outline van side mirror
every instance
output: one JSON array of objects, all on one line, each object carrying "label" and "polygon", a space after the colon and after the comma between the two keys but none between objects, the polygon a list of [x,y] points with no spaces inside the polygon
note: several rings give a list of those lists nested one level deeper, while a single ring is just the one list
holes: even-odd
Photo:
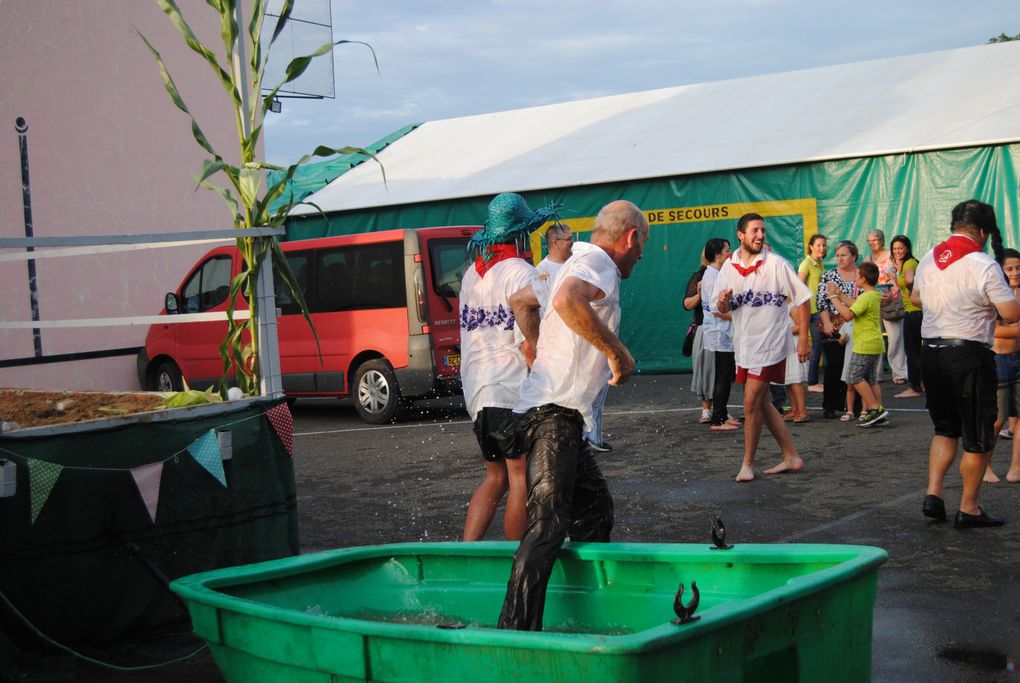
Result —
[{"label": "van side mirror", "polygon": [[170,292],[165,295],[165,307],[167,314],[173,314],[178,313],[178,301],[175,293]]}]

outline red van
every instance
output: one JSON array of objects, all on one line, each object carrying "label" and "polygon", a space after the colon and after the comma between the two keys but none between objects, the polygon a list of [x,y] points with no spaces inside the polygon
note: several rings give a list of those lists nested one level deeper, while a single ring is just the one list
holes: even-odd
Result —
[{"label": "red van", "polygon": [[[352,397],[360,417],[374,425],[391,421],[403,401],[458,393],[460,389],[459,283],[467,266],[466,245],[479,226],[393,230],[282,243],[282,247],[303,291],[321,346],[321,359],[311,330],[282,282],[277,277],[278,332],[283,389],[289,397]],[[138,359],[139,380],[145,389],[164,391],[181,390],[183,376],[193,389],[217,384],[223,370],[218,348],[226,333],[226,321],[152,325]],[[190,271],[177,290],[167,295],[163,315],[226,310],[230,279],[241,271],[241,257],[236,247],[226,246],[211,250]]]}]

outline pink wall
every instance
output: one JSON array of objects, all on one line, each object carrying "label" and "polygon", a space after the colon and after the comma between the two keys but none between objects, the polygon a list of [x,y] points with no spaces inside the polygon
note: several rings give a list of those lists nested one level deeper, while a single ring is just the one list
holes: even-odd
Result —
[{"label": "pink wall", "polygon": [[[135,30],[142,32],[162,54],[182,96],[215,148],[228,159],[237,157],[235,125],[226,94],[200,58],[188,49],[177,31],[153,1],[140,0],[3,0],[0,4],[0,202],[0,237],[24,237],[20,160],[15,121],[19,115],[27,120],[34,236],[167,233],[232,227],[227,207],[218,196],[207,190],[195,191],[191,175],[198,171],[205,154],[192,139],[188,117],[173,106],[163,87],[157,67]],[[37,260],[41,320],[156,314],[165,293],[178,285],[185,271],[208,247],[189,247]],[[134,355],[99,360],[0,368],[0,387],[125,390],[138,388]],[[54,355],[142,345],[146,331],[144,325],[88,329],[43,329],[43,355]],[[0,320],[31,321],[26,262],[0,263]],[[219,46],[218,23],[203,0],[178,0],[179,6],[204,43]],[[0,330],[0,361],[34,356],[31,330]]]}]

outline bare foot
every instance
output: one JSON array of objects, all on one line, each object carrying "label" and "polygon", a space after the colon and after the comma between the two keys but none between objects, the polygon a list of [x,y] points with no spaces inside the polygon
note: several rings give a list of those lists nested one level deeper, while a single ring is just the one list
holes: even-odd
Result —
[{"label": "bare foot", "polygon": [[1016,471],[1011,468],[1005,476],[1007,483],[1020,483],[1020,471]]},{"label": "bare foot", "polygon": [[997,476],[990,466],[985,470],[982,480],[985,483],[995,484],[1000,482],[1000,478]]},{"label": "bare foot", "polygon": [[740,482],[748,482],[754,480],[754,475],[753,468],[749,466],[742,466],[735,480],[735,481]]},{"label": "bare foot", "polygon": [[788,472],[796,472],[802,470],[804,467],[804,461],[798,456],[794,456],[791,458],[786,458],[779,464],[771,468],[763,471],[766,474],[776,474]]},{"label": "bare foot", "polygon": [[824,384],[814,384],[816,385],[811,385],[807,388],[808,392],[815,393],[824,393]]},{"label": "bare foot", "polygon": [[728,422],[723,423],[718,425],[711,425],[710,428],[711,431],[734,431],[742,429],[739,425],[735,425]]},{"label": "bare foot", "polygon": [[912,389],[908,389],[893,396],[896,398],[913,398],[922,396],[922,394]]}]

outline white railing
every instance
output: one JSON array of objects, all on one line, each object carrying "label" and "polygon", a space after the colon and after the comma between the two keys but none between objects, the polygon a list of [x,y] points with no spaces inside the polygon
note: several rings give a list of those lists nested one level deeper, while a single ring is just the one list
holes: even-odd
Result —
[{"label": "white railing", "polygon": [[[164,234],[56,237],[0,238],[0,249],[47,249],[43,251],[12,252],[0,254],[0,262],[76,256],[229,241],[242,237],[271,238],[285,233],[284,228],[250,228],[178,233],[172,237]],[[279,396],[283,394],[280,367],[274,285],[271,267],[261,267],[256,280],[257,305],[260,312],[258,328],[260,393],[265,396]],[[35,321],[0,321],[0,329],[76,328],[133,325],[176,324],[205,321],[227,320],[226,312],[201,313]],[[251,314],[248,309],[234,312],[234,319],[249,319]]]}]

